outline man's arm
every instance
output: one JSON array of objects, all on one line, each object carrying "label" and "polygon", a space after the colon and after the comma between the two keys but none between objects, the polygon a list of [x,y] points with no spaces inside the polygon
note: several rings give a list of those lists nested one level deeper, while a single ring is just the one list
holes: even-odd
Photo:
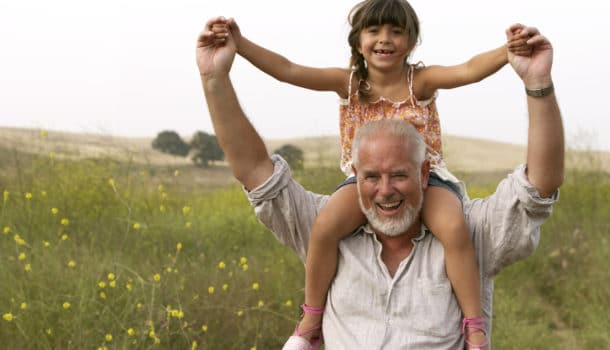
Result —
[{"label": "man's arm", "polygon": [[235,177],[248,189],[255,189],[273,174],[273,165],[261,138],[247,118],[239,105],[229,74],[236,51],[235,44],[230,36],[217,37],[211,30],[213,24],[223,20],[219,18],[214,18],[207,22],[205,27],[198,37],[196,53],[198,67],[207,104],[218,142],[225,154],[226,158]]},{"label": "man's arm", "polygon": [[[557,197],[553,196],[563,181],[564,138],[560,112],[554,94],[545,90],[544,96],[527,96],[529,117],[527,167],[520,167],[500,183],[494,194],[484,199],[478,199],[465,203],[464,209],[474,236],[474,243],[477,251],[480,271],[488,277],[495,275],[503,268],[530,255],[538,246],[540,235],[540,227],[550,214]],[[506,31],[510,41],[513,32],[528,32],[528,45],[532,47],[531,57],[515,56],[509,49],[509,61],[528,89],[543,89],[551,86],[552,46],[535,28],[514,25]]]},{"label": "man's arm", "polygon": [[[542,197],[548,197],[554,194],[563,182],[564,170],[564,135],[561,116],[554,92],[550,92],[544,96],[527,96],[529,119],[527,157],[527,173],[529,181],[534,185]],[[553,49],[548,39],[541,35],[536,28],[522,26],[517,24],[510,27],[506,32],[509,39],[517,32],[531,36],[527,44],[533,48],[531,56],[517,56],[509,51],[508,57],[511,64],[524,83],[526,90],[537,90],[552,87],[551,69],[553,56]]]}]

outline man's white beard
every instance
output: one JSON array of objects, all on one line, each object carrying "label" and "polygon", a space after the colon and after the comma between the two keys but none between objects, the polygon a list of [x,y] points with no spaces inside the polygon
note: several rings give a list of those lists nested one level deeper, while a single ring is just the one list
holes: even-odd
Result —
[{"label": "man's white beard", "polygon": [[395,218],[388,218],[384,220],[378,215],[375,209],[375,204],[371,203],[371,207],[367,209],[364,205],[360,193],[359,183],[357,183],[358,189],[358,197],[361,210],[365,215],[368,221],[369,225],[381,234],[393,237],[406,233],[418,217],[423,204],[423,190],[420,190],[420,198],[418,202],[415,206],[410,206],[405,203],[405,210],[402,216]]}]

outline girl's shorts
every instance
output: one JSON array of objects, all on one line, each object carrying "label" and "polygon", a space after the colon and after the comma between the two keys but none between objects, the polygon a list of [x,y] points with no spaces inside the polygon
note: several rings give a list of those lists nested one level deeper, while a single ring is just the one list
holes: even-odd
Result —
[{"label": "girl's shorts", "polygon": [[[431,186],[441,187],[447,189],[455,194],[461,202],[463,198],[457,187],[451,182],[444,180],[438,176],[435,172],[430,172],[428,181],[428,185]],[[355,176],[350,176],[345,180],[337,187],[335,191],[346,185],[353,184],[357,182]]]}]

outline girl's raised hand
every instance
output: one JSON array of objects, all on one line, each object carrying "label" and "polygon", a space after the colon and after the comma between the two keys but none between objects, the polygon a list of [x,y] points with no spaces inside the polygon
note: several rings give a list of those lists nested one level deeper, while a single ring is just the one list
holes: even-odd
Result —
[{"label": "girl's raised hand", "polygon": [[527,44],[527,42],[532,36],[521,29],[524,27],[516,26],[518,27],[512,27],[509,29],[510,33],[508,40],[507,46],[509,51],[515,55],[524,56],[529,56],[532,54],[533,48],[532,46]]}]

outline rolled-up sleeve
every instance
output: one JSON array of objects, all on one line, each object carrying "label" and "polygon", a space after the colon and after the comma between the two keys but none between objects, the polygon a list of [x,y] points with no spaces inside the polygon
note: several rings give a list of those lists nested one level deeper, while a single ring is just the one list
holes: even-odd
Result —
[{"label": "rolled-up sleeve", "polygon": [[327,202],[328,196],[317,194],[306,190],[292,178],[288,164],[284,159],[277,155],[272,155],[271,158],[274,165],[274,172],[263,184],[249,192],[244,189],[257,217],[275,236],[281,242],[294,250],[304,263],[305,261],[311,226],[318,212]]},{"label": "rolled-up sleeve", "polygon": [[491,277],[507,266],[532,254],[538,245],[540,237],[540,227],[552,211],[552,207],[559,197],[559,192],[548,198],[542,198],[527,178],[525,165],[521,165],[499,184],[495,192],[489,197],[482,199],[475,199],[465,204],[464,209],[472,233],[481,271],[487,277]]}]

